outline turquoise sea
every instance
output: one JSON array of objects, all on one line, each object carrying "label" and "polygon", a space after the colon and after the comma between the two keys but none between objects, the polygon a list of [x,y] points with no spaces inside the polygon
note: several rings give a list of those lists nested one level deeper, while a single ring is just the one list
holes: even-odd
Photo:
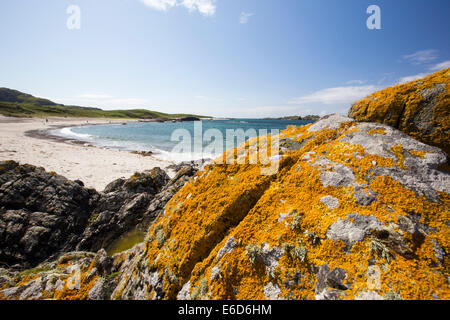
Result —
[{"label": "turquoise sea", "polygon": [[[156,157],[174,161],[182,161],[197,160],[203,158],[212,158],[219,155],[227,148],[227,131],[241,129],[248,134],[247,139],[254,136],[274,133],[274,130],[283,130],[289,125],[302,126],[314,121],[294,120],[273,120],[251,119],[233,119],[231,120],[203,120],[199,122],[137,122],[124,125],[94,125],[60,129],[52,133],[65,137],[80,140],[93,145],[129,151],[152,151]],[[176,146],[180,144],[181,134],[199,137],[199,131],[203,138],[201,142],[204,147],[215,143],[216,139],[222,139],[223,150],[215,150],[211,153],[197,151],[193,144],[191,150],[173,150]]]}]

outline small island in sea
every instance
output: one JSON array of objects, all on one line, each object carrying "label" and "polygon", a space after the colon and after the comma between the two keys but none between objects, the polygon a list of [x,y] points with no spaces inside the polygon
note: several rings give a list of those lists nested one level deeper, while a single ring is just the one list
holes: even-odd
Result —
[{"label": "small island in sea", "polygon": [[275,120],[273,119],[280,120],[297,120],[316,121],[320,119],[321,117],[317,115],[308,115],[306,116],[288,116],[276,118],[263,118],[266,120]]}]

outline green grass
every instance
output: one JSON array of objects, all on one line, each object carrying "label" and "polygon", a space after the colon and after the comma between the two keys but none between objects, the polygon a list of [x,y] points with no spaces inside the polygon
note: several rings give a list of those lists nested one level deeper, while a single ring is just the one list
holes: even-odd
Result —
[{"label": "green grass", "polygon": [[9,117],[72,117],[101,118],[141,119],[153,119],[160,118],[179,119],[187,117],[209,118],[205,116],[186,114],[170,114],[142,109],[122,110],[113,110],[109,111],[96,108],[92,108],[75,106],[68,106],[55,103],[49,100],[34,97],[30,95],[22,93],[18,91],[5,88],[0,88],[0,114]]},{"label": "green grass", "polygon": [[18,275],[20,276],[18,277],[32,276],[36,275],[40,273],[48,272],[53,270],[55,269],[45,266],[39,266],[34,268],[25,270],[20,272]]}]

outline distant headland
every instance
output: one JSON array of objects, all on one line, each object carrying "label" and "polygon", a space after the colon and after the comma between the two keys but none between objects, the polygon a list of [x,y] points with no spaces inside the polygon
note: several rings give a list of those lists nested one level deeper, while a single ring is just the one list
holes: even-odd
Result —
[{"label": "distant headland", "polygon": [[143,109],[121,110],[104,110],[97,108],[74,106],[59,104],[47,99],[39,98],[16,90],[5,88],[0,88],[0,115],[11,117],[44,118],[45,117],[66,117],[71,118],[75,117],[82,118],[97,118],[138,119],[158,121],[182,120],[187,121],[194,119],[199,119],[204,118],[209,119],[212,117],[189,114],[170,114]]},{"label": "distant headland", "polygon": [[309,115],[305,116],[288,116],[276,118],[264,118],[264,120],[306,120],[310,121],[311,120],[316,121],[320,119],[321,117],[317,115]]}]

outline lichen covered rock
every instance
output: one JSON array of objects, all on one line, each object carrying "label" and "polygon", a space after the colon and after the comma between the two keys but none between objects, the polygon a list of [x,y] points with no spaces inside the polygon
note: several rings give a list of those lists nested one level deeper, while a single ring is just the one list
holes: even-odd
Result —
[{"label": "lichen covered rock", "polygon": [[[450,299],[448,275],[450,176],[437,168],[447,161],[446,154],[437,148],[426,145],[389,126],[370,123],[355,123],[351,119],[339,116],[331,116],[312,125],[298,128],[292,127],[281,133],[280,139],[289,139],[304,145],[298,150],[286,150],[279,158],[279,171],[273,175],[261,175],[258,165],[242,164],[209,166],[168,202],[164,215],[150,228],[145,250],[148,271],[153,279],[145,283],[147,298],[154,299],[384,299]],[[250,151],[257,139],[252,139],[245,145]],[[242,147],[234,152],[236,157],[243,157]]]},{"label": "lichen covered rock", "polygon": [[[448,160],[446,154],[437,148],[426,145],[387,125],[372,123],[358,123],[349,118],[332,115],[312,125],[288,128],[277,137],[263,137],[251,139],[243,146],[225,153],[223,158],[244,160],[237,164],[221,164],[218,160],[196,175],[168,203],[163,214],[150,227],[145,243],[103,261],[98,255],[83,262],[60,263],[56,274],[62,273],[54,285],[39,296],[38,287],[48,286],[42,272],[33,277],[4,275],[0,280],[3,285],[0,297],[18,298],[29,288],[31,298],[86,298],[99,297],[121,299],[450,299],[448,259],[449,244],[450,175],[438,169]],[[262,173],[260,164],[250,164],[255,152],[265,154],[278,163],[271,175]],[[288,142],[276,158],[264,150],[277,138]],[[71,275],[77,267],[82,275],[72,279]],[[78,290],[66,290],[68,282],[70,289],[75,282]]]},{"label": "lichen covered rock", "polygon": [[449,140],[450,132],[450,92],[449,77],[450,67],[424,78],[414,81],[388,88],[372,94],[364,99],[353,104],[348,116],[358,121],[378,122],[390,125],[425,143],[442,148],[448,154],[450,154],[450,144]]}]

